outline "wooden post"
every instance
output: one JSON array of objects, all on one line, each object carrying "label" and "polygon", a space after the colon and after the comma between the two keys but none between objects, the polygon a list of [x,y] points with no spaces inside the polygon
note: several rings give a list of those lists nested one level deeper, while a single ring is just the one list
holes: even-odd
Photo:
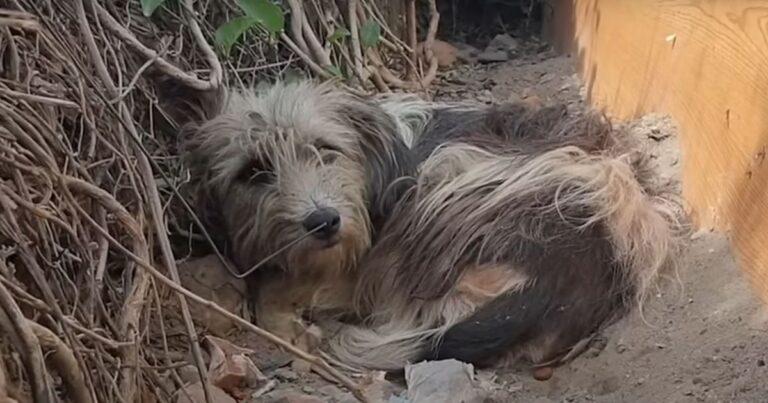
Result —
[{"label": "wooden post", "polygon": [[671,115],[680,128],[683,163],[683,193],[696,226],[728,231],[741,265],[761,294],[768,302],[768,162],[766,158],[768,139],[768,30],[764,23],[768,18],[768,2],[741,0],[695,2],[659,0],[549,0],[549,7],[545,7],[545,34],[558,49],[573,53],[592,104],[619,119],[633,118],[653,111]]}]

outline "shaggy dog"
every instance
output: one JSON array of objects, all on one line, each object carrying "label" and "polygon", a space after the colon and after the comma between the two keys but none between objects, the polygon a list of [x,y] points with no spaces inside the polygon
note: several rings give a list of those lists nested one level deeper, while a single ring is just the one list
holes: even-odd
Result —
[{"label": "shaggy dog", "polygon": [[184,120],[197,120],[183,129],[185,161],[190,169],[200,215],[220,237],[229,256],[242,271],[268,258],[266,265],[256,273],[257,322],[265,328],[304,347],[302,318],[310,313],[321,319],[340,314],[352,319],[329,339],[331,351],[346,364],[393,371],[420,359],[454,358],[478,364],[489,363],[506,353],[541,366],[557,363],[578,343],[639,305],[650,282],[674,259],[676,218],[670,205],[654,188],[642,157],[620,142],[604,119],[592,114],[570,116],[564,107],[533,108],[523,104],[489,106],[432,104],[407,96],[360,97],[324,84],[302,83],[276,85],[263,92],[247,91],[216,95],[208,107],[196,108],[205,97],[172,90],[163,92],[167,104]]}]

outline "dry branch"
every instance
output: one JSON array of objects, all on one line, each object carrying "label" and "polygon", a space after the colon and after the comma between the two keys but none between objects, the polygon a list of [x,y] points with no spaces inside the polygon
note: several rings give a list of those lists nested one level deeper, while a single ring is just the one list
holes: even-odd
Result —
[{"label": "dry branch", "polygon": [[[175,257],[189,252],[175,242],[183,233],[213,242],[177,188],[186,180],[174,151],[175,139],[169,139],[146,72],[155,69],[196,90],[211,90],[225,84],[225,78],[246,87],[267,76],[277,76],[288,65],[300,65],[321,79],[337,79],[338,72],[348,73],[379,91],[421,88],[426,82],[417,68],[409,52],[416,49],[393,34],[372,0],[285,2],[291,13],[290,27],[275,41],[244,41],[223,64],[208,41],[223,16],[239,15],[234,2],[165,2],[162,13],[148,19],[141,16],[138,1],[119,6],[104,0],[47,1],[13,0],[14,10],[0,10],[0,36],[4,58],[0,58],[0,263],[0,330],[5,349],[19,352],[19,365],[8,357],[0,357],[13,390],[29,391],[38,401],[57,400],[62,384],[70,400],[132,402],[147,392],[157,393],[160,401],[170,400],[172,392],[161,378],[179,378],[174,369],[191,353],[203,381],[207,377],[197,334],[187,306],[188,299],[231,320],[318,368],[319,372],[352,390],[360,400],[365,398],[357,385],[325,360],[305,352],[180,286]],[[372,20],[381,24],[380,47],[362,47],[359,27]],[[170,328],[163,305],[168,294],[179,299],[183,327]],[[335,28],[346,27],[355,35],[331,41]],[[342,79],[340,84],[361,95],[365,89]],[[393,66],[413,66],[414,78]],[[186,226],[190,220],[200,227],[195,231]],[[166,221],[173,223],[171,239]],[[42,353],[50,354],[47,368]]]},{"label": "dry branch", "polygon": [[90,391],[86,384],[84,377],[77,359],[71,349],[54,333],[50,330],[32,321],[28,321],[28,324],[34,334],[38,339],[43,349],[51,352],[50,358],[58,373],[64,381],[71,399],[75,402],[89,403],[93,401]]},{"label": "dry branch", "polygon": [[31,386],[31,393],[36,402],[53,402],[52,389],[48,382],[45,370],[44,360],[41,347],[27,320],[6,288],[0,283],[0,328],[3,334],[12,338],[17,349],[22,354]]},{"label": "dry branch", "polygon": [[[173,280],[166,277],[146,260],[130,251],[107,233],[102,233],[114,247],[129,257],[138,265],[159,281],[177,293],[186,297],[198,304],[235,322],[252,332],[266,339],[298,357],[312,364],[329,373],[343,385],[348,388],[362,401],[367,401],[360,387],[321,358],[303,351],[275,335],[247,321],[217,304],[199,296],[181,286]],[[124,219],[123,224],[129,228],[135,225],[130,215],[126,215],[122,207],[107,193],[84,182],[74,178],[61,177],[62,182],[68,187],[87,194]],[[88,217],[88,220],[95,230],[102,232],[103,230],[96,222]]]}]

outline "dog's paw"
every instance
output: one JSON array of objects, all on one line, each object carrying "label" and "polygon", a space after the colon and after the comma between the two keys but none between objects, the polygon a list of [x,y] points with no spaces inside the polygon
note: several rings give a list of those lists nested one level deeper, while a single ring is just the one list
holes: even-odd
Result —
[{"label": "dog's paw", "polygon": [[[292,340],[292,344],[303,351],[312,354],[317,350],[320,345],[322,338],[322,331],[317,325],[307,325],[303,322],[298,320],[294,322],[294,334],[297,336]],[[298,373],[307,373],[311,371],[311,364],[304,360],[297,358],[296,357],[291,364],[293,370]]]}]

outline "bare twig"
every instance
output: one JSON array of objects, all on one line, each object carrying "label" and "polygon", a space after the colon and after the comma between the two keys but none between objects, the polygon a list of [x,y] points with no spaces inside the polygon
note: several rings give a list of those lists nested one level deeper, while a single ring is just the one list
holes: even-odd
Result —
[{"label": "bare twig", "polygon": [[187,22],[194,36],[208,63],[211,68],[211,72],[209,80],[209,84],[211,88],[217,88],[222,84],[223,78],[223,73],[221,64],[215,52],[205,38],[198,24],[193,6],[193,0],[184,0],[184,6],[188,16]]},{"label": "bare twig", "polygon": [[[137,156],[139,164],[139,169],[147,189],[153,221],[163,254],[164,262],[174,281],[179,281],[178,272],[165,225],[162,206],[150,163],[142,151],[138,149]],[[137,271],[136,276],[136,284],[123,306],[123,329],[127,334],[128,339],[132,340],[135,336],[142,307],[149,288],[149,280],[143,271]],[[197,367],[203,386],[204,393],[207,402],[211,402],[211,393],[208,386],[207,375],[195,328],[185,299],[179,296],[180,305]],[[130,112],[124,102],[120,101],[119,106],[122,117],[128,125],[129,135],[133,138],[138,138]],[[136,380],[132,380],[131,369],[126,369],[123,384],[128,400],[132,400],[132,393]],[[87,42],[92,43],[93,39],[84,16],[84,9],[80,0],[79,9],[82,13],[80,24]],[[100,77],[113,97],[119,96],[117,89],[112,82],[111,77]],[[211,85],[218,85],[216,75],[220,70],[220,66],[209,59],[213,69]],[[137,355],[136,347],[126,348],[125,357],[129,360],[135,362]],[[141,246],[140,251],[148,251],[142,234],[138,230],[135,239]],[[99,54],[91,52],[91,57],[96,64],[103,65],[103,61]],[[197,32],[200,28],[195,25]]]},{"label": "bare twig", "polygon": [[7,27],[3,27],[3,34],[8,42],[9,46],[9,55],[8,59],[9,65],[9,75],[12,80],[19,81],[20,77],[19,75],[20,63],[18,50],[15,39],[14,39],[10,29]]},{"label": "bare twig", "polygon": [[436,76],[438,65],[437,59],[433,51],[433,47],[438,28],[440,15],[437,9],[436,0],[429,0],[430,20],[428,30],[424,44],[424,50],[425,56],[429,64],[428,70],[420,82],[421,87],[426,87],[433,81]]},{"label": "bare twig", "polygon": [[300,2],[295,0],[288,0],[289,7],[291,8],[290,25],[290,30],[295,43],[300,50],[306,54],[309,54],[309,49],[303,35],[303,26],[302,21],[305,17]]},{"label": "bare twig", "polygon": [[363,68],[363,58],[361,45],[358,28],[357,9],[357,0],[348,0],[348,4],[347,17],[350,27],[351,38],[350,45],[352,49],[354,68],[357,74],[362,80],[361,84],[365,82],[365,76]]},{"label": "bare twig", "polygon": [[405,0],[407,4],[406,24],[408,35],[408,42],[410,49],[410,62],[408,70],[408,78],[411,80],[416,80],[417,76],[417,72],[416,67],[418,63],[417,46],[417,32],[416,9],[416,0]]},{"label": "bare twig", "polygon": [[89,403],[93,401],[92,397],[83,377],[83,373],[79,365],[75,356],[69,347],[54,333],[50,330],[32,321],[28,321],[27,323],[39,341],[44,350],[51,351],[51,360],[61,378],[63,379],[72,401],[78,402]]},{"label": "bare twig", "polygon": [[70,101],[49,97],[37,95],[23,93],[3,88],[0,87],[0,94],[5,95],[12,98],[21,99],[28,101],[57,106],[74,109],[76,109],[80,106]]},{"label": "bare twig", "polygon": [[303,35],[305,36],[308,45],[317,60],[322,67],[327,68],[332,65],[329,55],[326,52],[315,33],[313,29],[310,25],[300,1],[296,0],[289,0],[289,4],[291,4],[292,9],[298,10],[302,15],[301,22]]},{"label": "bare twig", "polygon": [[[342,384],[350,389],[362,402],[366,399],[361,390],[357,385],[321,358],[305,352],[267,331],[245,320],[217,304],[199,296],[166,277],[146,260],[129,250],[108,234],[90,217],[85,217],[95,230],[102,233],[114,247],[130,258],[140,267],[145,270],[164,285],[194,302],[235,322],[252,332],[266,339],[302,359],[324,370],[333,376]],[[137,225],[133,219],[113,197],[106,192],[84,181],[72,177],[61,176],[60,179],[63,185],[93,198],[118,217],[123,225],[129,229]]]},{"label": "bare twig", "polygon": [[299,56],[307,65],[313,72],[322,78],[327,79],[333,78],[329,72],[325,70],[311,59],[311,57],[301,50],[291,39],[287,34],[281,32],[280,36],[281,40],[287,44],[291,50]]},{"label": "bare twig", "polygon": [[144,45],[132,34],[113,18],[109,12],[94,2],[93,5],[102,21],[108,28],[129,45],[144,55],[144,57],[151,60],[155,60],[155,64],[165,73],[177,79],[192,88],[200,90],[209,90],[217,88],[220,82],[220,78],[215,78],[218,71],[214,69],[212,72],[210,81],[205,81],[198,78],[185,72],[158,55],[158,53]]},{"label": "bare twig", "polygon": [[[0,267],[0,281],[25,316],[16,318],[36,336],[30,339],[48,358],[46,371],[39,354],[31,354],[1,305],[0,332],[15,354],[1,358],[7,365],[12,396],[19,396],[15,381],[26,382],[20,389],[32,392],[34,379],[52,383],[54,374],[64,388],[42,388],[74,401],[110,401],[132,403],[143,394],[154,393],[159,401],[167,401],[175,391],[160,379],[192,356],[205,381],[205,371],[195,329],[185,305],[189,298],[218,313],[221,307],[194,296],[178,284],[174,253],[188,253],[181,244],[172,252],[165,221],[175,224],[191,218],[203,233],[203,240],[212,243],[210,235],[176,186],[158,188],[157,182],[176,184],[179,165],[171,139],[158,129],[156,101],[150,80],[143,79],[150,67],[175,78],[183,85],[208,92],[223,84],[225,72],[245,88],[297,61],[321,79],[335,79],[334,67],[355,75],[360,83],[338,83],[355,94],[366,94],[359,84],[373,83],[378,91],[416,88],[413,80],[404,81],[395,66],[412,64],[407,52],[410,48],[387,27],[386,20],[370,0],[340,1],[285,2],[294,11],[297,30],[283,33],[277,46],[260,40],[247,42],[222,66],[206,39],[213,38],[208,15],[237,15],[236,3],[186,0],[164,6],[160,18],[147,19],[136,16],[137,3],[99,0],[52,1],[10,0],[14,10],[0,10],[0,18],[13,24],[0,27],[0,38],[5,46],[5,78],[0,78],[0,171],[6,173],[0,183],[0,245],[15,245],[12,252],[0,247],[0,256],[14,256]],[[240,318],[234,322],[310,362],[324,378],[347,386],[361,396],[355,384],[328,364]],[[367,47],[359,43],[361,23],[375,19],[382,28],[381,46]],[[172,326],[164,305],[169,294],[181,301],[173,310],[181,313],[183,327]],[[337,25],[356,29],[358,43],[354,50],[348,38],[329,40]],[[211,245],[220,259],[225,259],[216,245]],[[181,346],[173,337],[186,338]]]},{"label": "bare twig", "polygon": [[52,387],[48,384],[42,351],[39,343],[28,323],[12,296],[4,286],[0,283],[0,326],[4,334],[15,335],[18,347],[25,358],[26,371],[29,378],[32,394],[36,402],[53,402]]}]

